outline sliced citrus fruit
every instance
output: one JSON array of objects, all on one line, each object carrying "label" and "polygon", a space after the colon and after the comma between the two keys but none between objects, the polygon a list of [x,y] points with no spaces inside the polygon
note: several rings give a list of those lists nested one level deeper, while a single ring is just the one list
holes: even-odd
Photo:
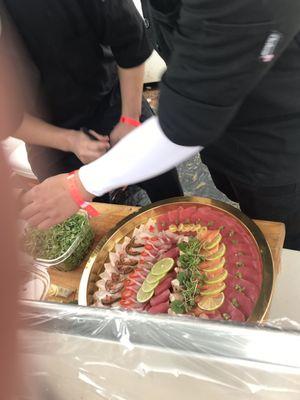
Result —
[{"label": "sliced citrus fruit", "polygon": [[143,303],[146,302],[151,299],[154,294],[154,290],[153,290],[149,292],[143,292],[145,291],[141,288],[140,288],[137,294],[137,300],[139,303]]},{"label": "sliced citrus fruit", "polygon": [[202,226],[200,225],[199,229],[197,231],[197,238],[198,240],[202,240],[206,237],[207,233],[208,230],[206,226]]},{"label": "sliced citrus fruit", "polygon": [[210,250],[217,246],[217,244],[219,244],[222,239],[222,235],[221,234],[217,234],[214,239],[210,241],[206,240],[203,246],[204,249],[206,250]]},{"label": "sliced citrus fruit", "polygon": [[219,258],[224,256],[224,255],[226,251],[226,247],[224,243],[222,243],[219,248],[216,252],[207,256],[206,255],[206,260],[211,261]]},{"label": "sliced citrus fruit", "polygon": [[216,296],[206,296],[201,299],[198,303],[198,307],[202,310],[207,311],[214,311],[221,307],[224,302],[225,298],[225,297],[224,293],[221,293]]},{"label": "sliced citrus fruit", "polygon": [[152,291],[158,286],[159,282],[160,281],[158,281],[152,283],[148,283],[145,279],[141,287],[144,292],[148,293]]},{"label": "sliced citrus fruit", "polygon": [[224,281],[225,281],[228,276],[228,271],[226,270],[224,270],[221,274],[213,278],[206,281],[205,283],[208,285],[212,285],[223,282]]},{"label": "sliced citrus fruit", "polygon": [[212,273],[216,272],[220,270],[224,267],[225,263],[225,258],[215,260],[218,262],[213,261],[207,262],[199,265],[200,269],[204,271],[202,272]]},{"label": "sliced citrus fruit", "polygon": [[149,284],[153,284],[157,282],[159,283],[161,279],[162,280],[165,277],[166,273],[165,273],[161,275],[154,275],[150,272],[146,278],[146,280]]},{"label": "sliced citrus fruit", "polygon": [[168,272],[173,268],[174,264],[174,260],[171,258],[165,258],[160,260],[156,263],[155,263],[151,270],[151,274],[154,275],[162,275]]},{"label": "sliced citrus fruit", "polygon": [[217,284],[209,286],[209,285],[204,286],[200,291],[200,295],[205,296],[213,296],[218,294],[222,292],[226,288],[226,284],[223,282],[218,284]]}]

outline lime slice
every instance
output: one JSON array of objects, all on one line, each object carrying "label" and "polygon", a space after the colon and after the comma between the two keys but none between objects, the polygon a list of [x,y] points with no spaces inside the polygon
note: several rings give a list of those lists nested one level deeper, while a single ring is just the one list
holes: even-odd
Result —
[{"label": "lime slice", "polygon": [[218,276],[205,282],[208,285],[213,285],[219,283],[220,283],[226,280],[228,275],[228,271],[226,270],[224,270],[223,273],[222,273]]},{"label": "lime slice", "polygon": [[222,239],[222,235],[221,234],[217,234],[217,235],[213,240],[209,242],[205,242],[203,246],[204,249],[206,250],[210,250],[217,246],[217,244],[219,244]]},{"label": "lime slice", "polygon": [[147,283],[152,284],[157,283],[155,282],[159,282],[165,277],[166,273],[165,273],[161,275],[154,275],[150,272],[147,277],[146,279]]},{"label": "lime slice", "polygon": [[174,260],[171,258],[165,258],[160,260],[152,267],[151,272],[152,275],[160,275],[160,276],[167,273],[168,272],[173,268],[174,264]]},{"label": "lime slice", "polygon": [[220,262],[214,266],[206,268],[201,269],[201,263],[200,266],[201,270],[203,270],[203,272],[211,273],[216,272],[219,270],[220,270],[224,267],[225,263],[225,258],[222,258]]},{"label": "lime slice", "polygon": [[214,311],[221,307],[224,302],[225,298],[225,297],[224,293],[221,293],[216,296],[212,297],[208,297],[206,296],[201,299],[198,303],[198,307],[202,310],[207,311]]},{"label": "lime slice", "polygon": [[146,302],[151,299],[154,294],[154,290],[153,290],[150,292],[144,292],[142,288],[140,288],[137,294],[137,300],[139,303],[143,303]]},{"label": "lime slice", "polygon": [[154,290],[159,283],[159,281],[151,283],[148,283],[145,279],[141,287],[143,291],[143,292],[148,293]]},{"label": "lime slice", "polygon": [[226,251],[226,247],[223,242],[216,253],[214,253],[210,255],[206,256],[206,260],[210,261],[213,260],[217,259],[224,256],[224,255]]},{"label": "lime slice", "polygon": [[212,287],[210,289],[209,287],[205,289],[200,291],[200,295],[205,296],[213,296],[218,294],[222,292],[223,292],[226,287],[226,284],[223,282],[221,283],[210,286]]}]

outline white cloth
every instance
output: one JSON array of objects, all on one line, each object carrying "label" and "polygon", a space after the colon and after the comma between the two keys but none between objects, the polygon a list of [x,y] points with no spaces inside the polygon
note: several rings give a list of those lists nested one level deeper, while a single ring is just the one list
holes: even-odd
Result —
[{"label": "white cloth", "polygon": [[144,181],[161,174],[171,169],[194,155],[202,149],[200,146],[194,147],[181,146],[174,143],[167,138],[160,127],[157,117],[152,117],[139,127],[130,133],[115,146],[105,155],[93,162],[82,167],[79,171],[79,176],[83,185],[88,192],[96,196],[100,196],[114,189]]}]

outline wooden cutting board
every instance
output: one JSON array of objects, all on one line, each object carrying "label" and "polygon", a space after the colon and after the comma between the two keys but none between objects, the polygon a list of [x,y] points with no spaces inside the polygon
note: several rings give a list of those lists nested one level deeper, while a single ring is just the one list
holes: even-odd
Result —
[{"label": "wooden cutting board", "polygon": [[[94,245],[94,248],[101,238],[119,222],[130,214],[138,210],[138,207],[132,207],[117,205],[94,203],[95,208],[100,212],[100,216],[91,220],[91,224],[96,234]],[[276,274],[280,271],[281,256],[285,235],[285,227],[283,223],[264,221],[255,221],[264,234],[269,244],[273,256]],[[89,256],[88,255],[80,267],[73,271],[69,272],[62,272],[52,268],[48,269],[51,279],[51,283],[62,287],[78,291],[81,275]]]}]

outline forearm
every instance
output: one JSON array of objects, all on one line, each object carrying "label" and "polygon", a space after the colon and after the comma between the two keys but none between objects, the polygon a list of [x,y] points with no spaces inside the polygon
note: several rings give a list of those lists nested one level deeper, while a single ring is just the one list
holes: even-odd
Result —
[{"label": "forearm", "polygon": [[14,135],[14,137],[18,138],[29,144],[33,144],[58,149],[65,152],[71,151],[71,140],[73,135],[73,131],[57,127],[43,121],[28,114],[26,114],[20,127]]},{"label": "forearm", "polygon": [[124,115],[134,119],[139,120],[141,114],[141,110],[143,87],[143,83],[145,68],[144,64],[133,68],[124,68],[118,67],[122,104],[122,115]]},{"label": "forearm", "polygon": [[82,184],[86,191],[95,195],[99,196],[116,188],[140,182],[161,174],[171,169],[200,151],[201,147],[197,146],[193,147],[179,146],[170,141],[164,134],[159,125],[157,118],[153,117],[146,122],[141,126],[130,133],[104,156],[92,163],[83,167],[79,171],[79,177]]}]

